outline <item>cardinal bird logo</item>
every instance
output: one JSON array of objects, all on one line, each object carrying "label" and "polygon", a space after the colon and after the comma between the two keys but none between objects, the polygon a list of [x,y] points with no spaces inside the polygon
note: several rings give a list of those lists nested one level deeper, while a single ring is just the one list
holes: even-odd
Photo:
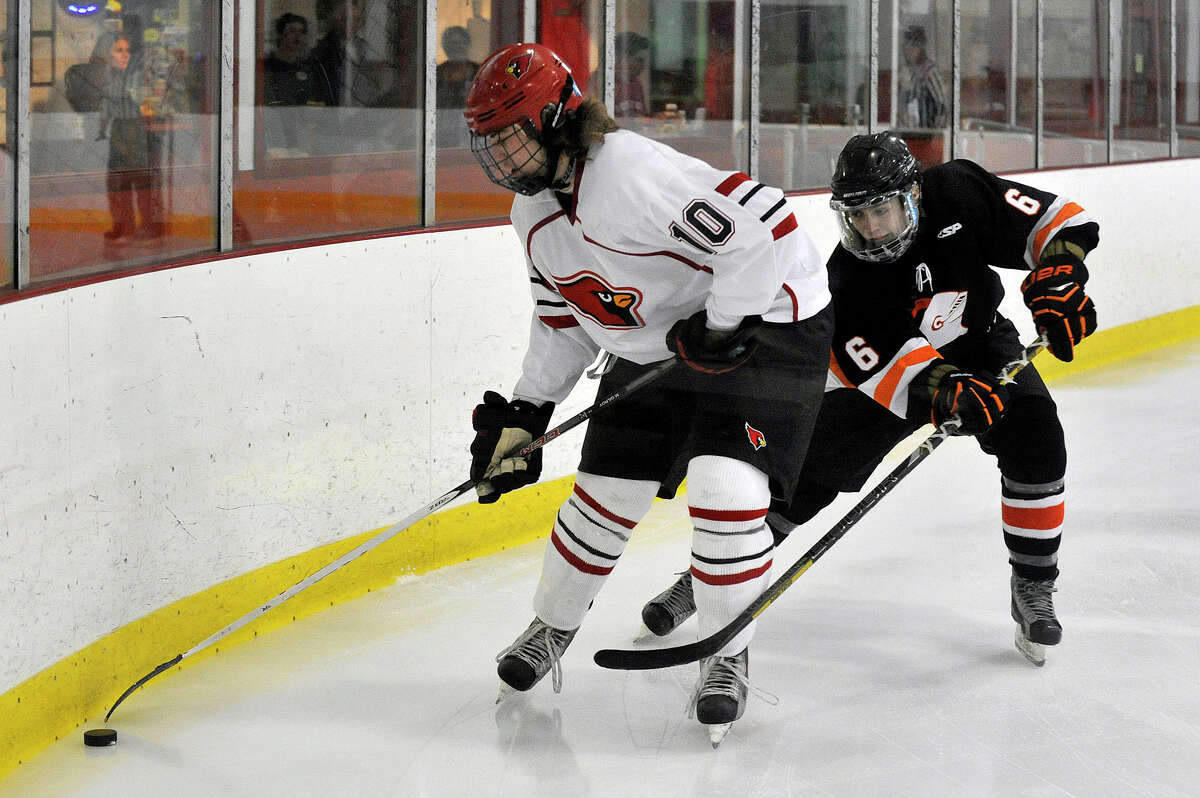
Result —
[{"label": "cardinal bird logo", "polygon": [[530,54],[526,53],[513,58],[507,65],[505,71],[518,80],[527,72],[531,56]]},{"label": "cardinal bird logo", "polygon": [[752,427],[748,422],[744,425],[749,440],[754,449],[757,450],[766,446],[766,442],[765,435],[760,431]]},{"label": "cardinal bird logo", "polygon": [[643,327],[644,323],[637,310],[642,301],[642,292],[632,287],[612,287],[594,273],[584,271],[563,279],[554,278],[562,298],[581,314],[607,329],[625,329]]}]

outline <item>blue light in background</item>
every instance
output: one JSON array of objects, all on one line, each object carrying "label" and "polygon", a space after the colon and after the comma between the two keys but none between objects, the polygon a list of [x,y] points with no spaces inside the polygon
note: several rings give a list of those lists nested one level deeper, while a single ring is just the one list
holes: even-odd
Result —
[{"label": "blue light in background", "polygon": [[64,8],[70,13],[80,16],[85,16],[93,14],[100,10],[100,5],[96,3],[86,3],[82,4],[72,3],[67,3]]}]

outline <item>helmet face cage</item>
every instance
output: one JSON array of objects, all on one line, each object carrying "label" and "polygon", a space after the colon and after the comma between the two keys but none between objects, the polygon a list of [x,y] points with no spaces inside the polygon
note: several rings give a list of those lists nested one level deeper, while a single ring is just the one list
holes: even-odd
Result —
[{"label": "helmet face cage", "polygon": [[550,186],[553,178],[550,151],[543,145],[533,122],[527,119],[522,122],[511,125],[493,133],[485,134],[471,132],[471,149],[474,156],[483,168],[491,181],[509,190],[526,195],[533,195]]},{"label": "helmet face cage", "polygon": [[517,44],[503,48],[492,55],[479,70],[467,99],[466,116],[471,137],[471,151],[492,182],[517,193],[532,195],[548,188],[563,188],[570,182],[572,169],[555,181],[561,147],[559,131],[565,123],[568,111],[576,109],[584,101],[568,67],[552,50],[536,44]]},{"label": "helmet face cage", "polygon": [[[857,258],[870,262],[890,262],[899,258],[910,246],[917,232],[919,220],[919,194],[918,183],[914,181],[907,186],[872,197],[864,201],[847,202],[835,199],[830,201],[830,206],[834,211],[839,225],[843,247]],[[853,222],[855,217],[894,200],[903,216],[903,225],[898,229],[891,230],[885,238],[872,240],[866,239]]]}]

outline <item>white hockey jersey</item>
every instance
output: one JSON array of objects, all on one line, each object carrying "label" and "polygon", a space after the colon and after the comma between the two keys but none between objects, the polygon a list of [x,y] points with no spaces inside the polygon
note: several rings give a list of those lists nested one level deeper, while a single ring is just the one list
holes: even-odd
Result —
[{"label": "white hockey jersey", "polygon": [[665,343],[667,331],[677,321],[705,308],[712,329],[734,329],[745,316],[759,315],[767,322],[792,322],[812,317],[830,302],[825,265],[808,234],[800,228],[781,191],[755,181],[742,173],[723,171],[633,132],[619,131],[608,134],[577,167],[570,207],[566,209],[552,190],[516,198],[510,215],[525,252],[534,303],[529,345],[514,396],[539,401],[562,401],[600,348],[642,365],[671,357]]}]

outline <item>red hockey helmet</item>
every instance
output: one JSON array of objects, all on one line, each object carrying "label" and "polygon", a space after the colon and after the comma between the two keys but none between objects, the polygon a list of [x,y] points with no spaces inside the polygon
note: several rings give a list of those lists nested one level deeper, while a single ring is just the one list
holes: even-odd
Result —
[{"label": "red hockey helmet", "polygon": [[534,194],[552,185],[560,149],[547,134],[562,127],[568,112],[579,107],[583,100],[569,68],[557,54],[541,44],[521,43],[507,46],[492,54],[481,66],[470,89],[464,114],[471,134],[472,151],[493,182],[523,194]]}]

